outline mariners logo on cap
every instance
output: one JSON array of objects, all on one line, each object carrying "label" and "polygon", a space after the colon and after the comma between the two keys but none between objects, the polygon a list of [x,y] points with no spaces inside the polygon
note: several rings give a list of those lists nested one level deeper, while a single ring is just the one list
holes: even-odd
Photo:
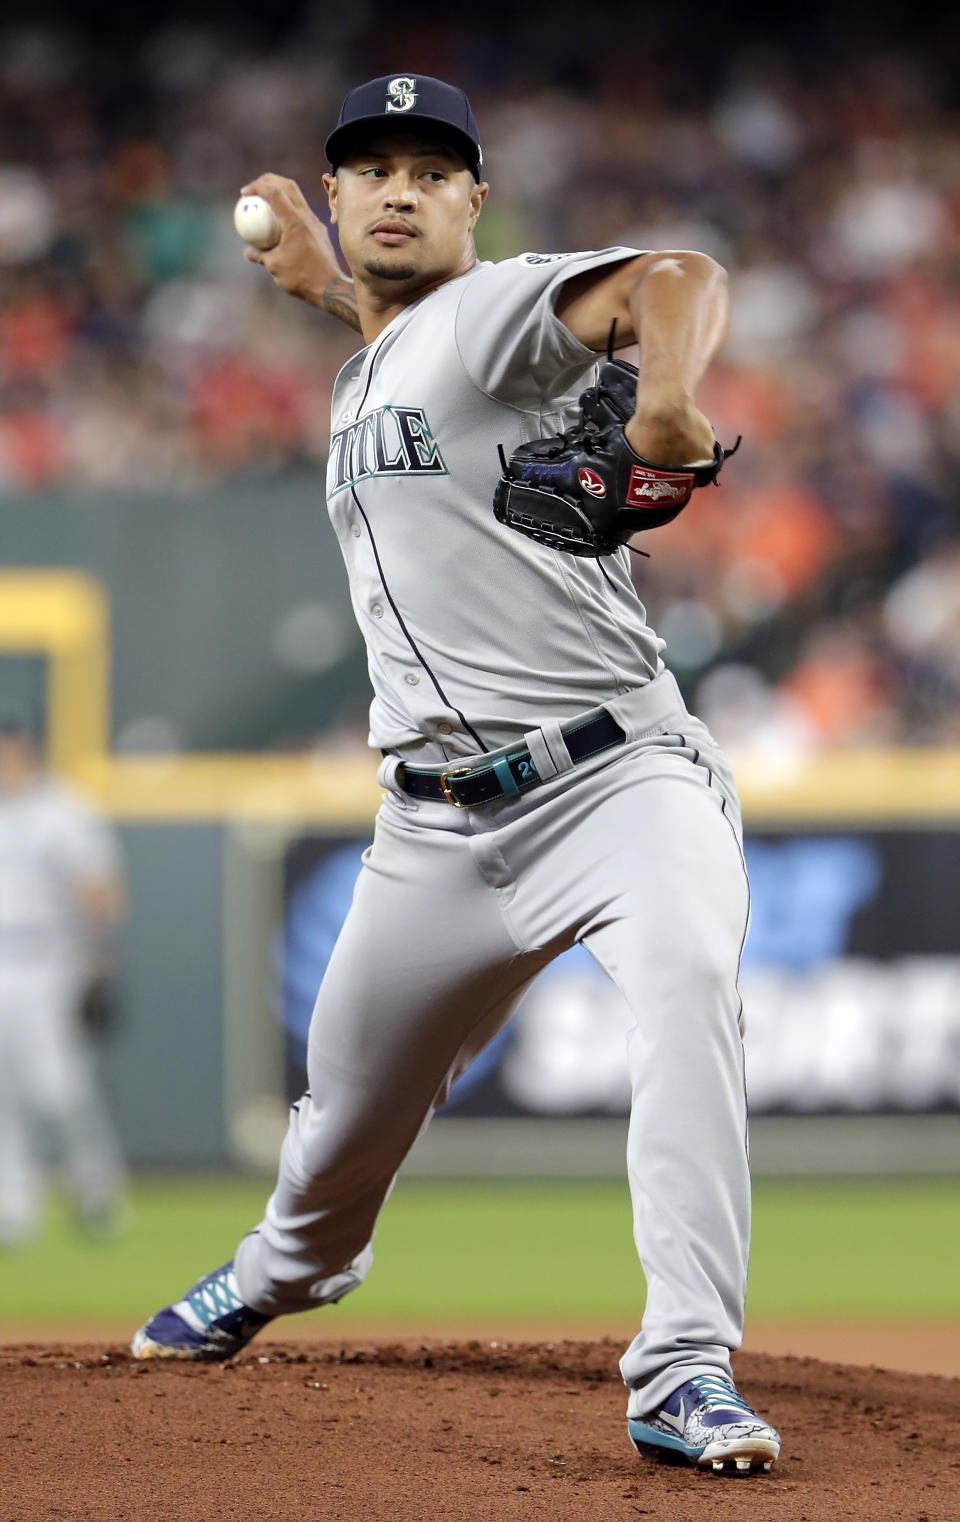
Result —
[{"label": "mariners logo on cap", "polygon": [[418,97],[416,87],[417,79],[410,77],[398,77],[388,81],[385,108],[386,113],[403,113],[411,110],[416,104]]}]

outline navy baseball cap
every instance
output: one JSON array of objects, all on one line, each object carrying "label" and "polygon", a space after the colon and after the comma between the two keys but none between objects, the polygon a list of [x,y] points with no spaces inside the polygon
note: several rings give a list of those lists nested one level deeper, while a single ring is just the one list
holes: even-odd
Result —
[{"label": "navy baseball cap", "polygon": [[461,153],[477,181],[481,178],[482,155],[477,126],[466,94],[461,89],[429,76],[408,73],[381,77],[356,87],[344,99],[336,126],[325,142],[325,150],[332,169],[336,171],[345,156],[371,136],[373,129],[383,130],[410,120],[430,129]]}]

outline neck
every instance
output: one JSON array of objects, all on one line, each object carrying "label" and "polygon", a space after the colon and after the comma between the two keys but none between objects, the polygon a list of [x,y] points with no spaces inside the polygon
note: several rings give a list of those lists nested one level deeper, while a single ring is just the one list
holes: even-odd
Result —
[{"label": "neck", "polygon": [[408,282],[392,282],[360,270],[355,273],[356,300],[362,335],[368,344],[377,338],[398,314],[444,284],[465,274],[476,262],[476,253],[472,245],[467,248],[457,265],[441,274],[413,278]]},{"label": "neck", "polygon": [[36,782],[38,775],[33,768],[27,769],[16,767],[5,767],[0,769],[0,795],[12,796],[29,790]]}]

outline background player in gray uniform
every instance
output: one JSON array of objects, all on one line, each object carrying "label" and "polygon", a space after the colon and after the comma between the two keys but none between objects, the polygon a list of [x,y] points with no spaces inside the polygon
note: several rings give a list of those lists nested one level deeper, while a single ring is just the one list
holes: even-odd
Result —
[{"label": "background player in gray uniform", "polygon": [[34,1230],[45,1192],[36,1139],[42,1134],[57,1142],[80,1225],[97,1234],[112,1234],[124,1221],[124,1171],[118,1146],[96,1083],[93,1046],[82,1021],[84,996],[108,970],[111,942],[122,908],[119,854],[112,830],[85,802],[45,773],[28,717],[11,706],[0,708],[0,1243],[10,1246],[25,1241]]},{"label": "background player in gray uniform", "polygon": [[498,451],[568,427],[614,321],[620,342],[641,342],[637,406],[626,437],[646,459],[675,466],[712,457],[713,431],[691,398],[726,329],[725,277],[705,255],[620,249],[476,263],[472,232],[486,195],[476,126],[463,92],[417,75],[377,79],[349,94],[328,143],[330,208],[355,285],[338,274],[325,234],[294,183],[266,175],[249,188],[270,198],[284,231],[273,252],[249,252],[284,288],[357,324],[367,344],[341,370],[334,392],[326,497],[368,649],[373,695],[370,742],[382,752],[383,803],[350,911],[318,995],[308,1046],[309,1093],[295,1106],[265,1219],[241,1242],[233,1259],[155,1315],[133,1339],[138,1356],[228,1357],[273,1316],[339,1300],[369,1271],[374,1223],[401,1161],[454,1078],[502,1026],[539,970],[580,940],[625,994],[636,1019],[627,1052],[634,1092],[627,1154],[637,1245],[649,1288],[642,1329],[622,1359],[631,1436],[641,1450],[732,1470],[770,1467],[780,1438],[734,1391],[729,1353],[741,1340],[750,1212],[738,971],[749,911],[736,794],[725,760],[705,728],[687,712],[632,584],[626,548],[599,563],[548,550],[498,523],[491,510]]}]

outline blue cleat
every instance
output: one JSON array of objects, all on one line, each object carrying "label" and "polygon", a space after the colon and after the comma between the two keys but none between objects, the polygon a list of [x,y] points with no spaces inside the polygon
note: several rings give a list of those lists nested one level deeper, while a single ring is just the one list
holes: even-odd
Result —
[{"label": "blue cleat", "polygon": [[203,1277],[188,1291],[182,1300],[159,1310],[134,1336],[131,1346],[133,1356],[138,1359],[158,1358],[221,1361],[235,1356],[273,1317],[256,1311],[241,1301],[232,1259],[226,1264]]},{"label": "blue cleat", "polygon": [[758,1471],[769,1471],[781,1452],[780,1434],[748,1406],[730,1381],[719,1375],[700,1375],[681,1384],[657,1410],[639,1418],[628,1418],[628,1434],[640,1454],[666,1462],[686,1463],[728,1474],[747,1474]]}]

